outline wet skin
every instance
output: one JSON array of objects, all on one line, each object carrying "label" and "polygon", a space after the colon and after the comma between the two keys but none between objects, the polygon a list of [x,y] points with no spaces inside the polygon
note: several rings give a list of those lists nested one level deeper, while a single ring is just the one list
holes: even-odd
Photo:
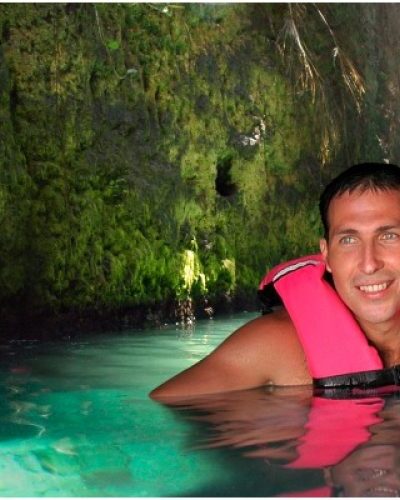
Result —
[{"label": "wet skin", "polygon": [[400,356],[400,191],[393,190],[381,191],[356,191],[351,193],[347,192],[332,200],[328,214],[329,225],[329,241],[322,240],[320,246],[328,268],[332,274],[336,290],[342,299],[353,313],[365,333],[381,352],[387,365],[399,362]]}]

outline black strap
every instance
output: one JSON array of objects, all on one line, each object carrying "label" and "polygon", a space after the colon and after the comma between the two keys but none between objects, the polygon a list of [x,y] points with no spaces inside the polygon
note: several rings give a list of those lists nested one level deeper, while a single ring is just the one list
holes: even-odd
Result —
[{"label": "black strap", "polygon": [[373,388],[394,385],[400,386],[400,365],[395,365],[395,366],[385,369],[365,371],[314,379],[313,383],[316,389],[347,388]]}]

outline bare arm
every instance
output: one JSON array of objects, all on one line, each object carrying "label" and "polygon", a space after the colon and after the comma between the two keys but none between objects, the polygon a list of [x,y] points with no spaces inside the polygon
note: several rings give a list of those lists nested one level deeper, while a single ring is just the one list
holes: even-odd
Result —
[{"label": "bare arm", "polygon": [[175,376],[152,391],[150,396],[161,401],[173,397],[183,397],[252,388],[268,384],[283,385],[299,385],[311,383],[311,379],[306,366],[304,354],[292,324],[286,313],[283,311],[258,318],[248,323],[236,331],[208,356],[193,366]]}]

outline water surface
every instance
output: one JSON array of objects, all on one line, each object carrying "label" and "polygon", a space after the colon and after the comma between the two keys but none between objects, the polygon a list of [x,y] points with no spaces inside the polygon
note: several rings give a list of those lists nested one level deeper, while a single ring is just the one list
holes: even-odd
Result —
[{"label": "water surface", "polygon": [[0,496],[256,496],[299,495],[396,496],[400,491],[399,471],[400,415],[397,391],[386,391],[347,399],[337,394],[330,398],[315,396],[309,388],[268,389],[264,388],[186,400],[172,407],[166,407],[148,399],[148,392],[167,378],[202,358],[234,330],[255,315],[243,314],[228,318],[198,322],[194,330],[171,327],[150,331],[136,331],[86,337],[70,342],[39,344],[32,342],[3,346],[1,350],[0,449]]}]

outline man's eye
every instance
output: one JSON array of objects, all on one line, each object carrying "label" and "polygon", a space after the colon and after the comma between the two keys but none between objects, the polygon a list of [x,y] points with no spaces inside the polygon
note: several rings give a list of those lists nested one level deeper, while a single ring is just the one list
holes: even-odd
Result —
[{"label": "man's eye", "polygon": [[356,239],[352,236],[345,236],[340,239],[340,244],[347,245],[349,245],[355,243]]},{"label": "man's eye", "polygon": [[390,241],[397,240],[399,237],[399,235],[395,233],[383,233],[381,237],[381,239]]}]

